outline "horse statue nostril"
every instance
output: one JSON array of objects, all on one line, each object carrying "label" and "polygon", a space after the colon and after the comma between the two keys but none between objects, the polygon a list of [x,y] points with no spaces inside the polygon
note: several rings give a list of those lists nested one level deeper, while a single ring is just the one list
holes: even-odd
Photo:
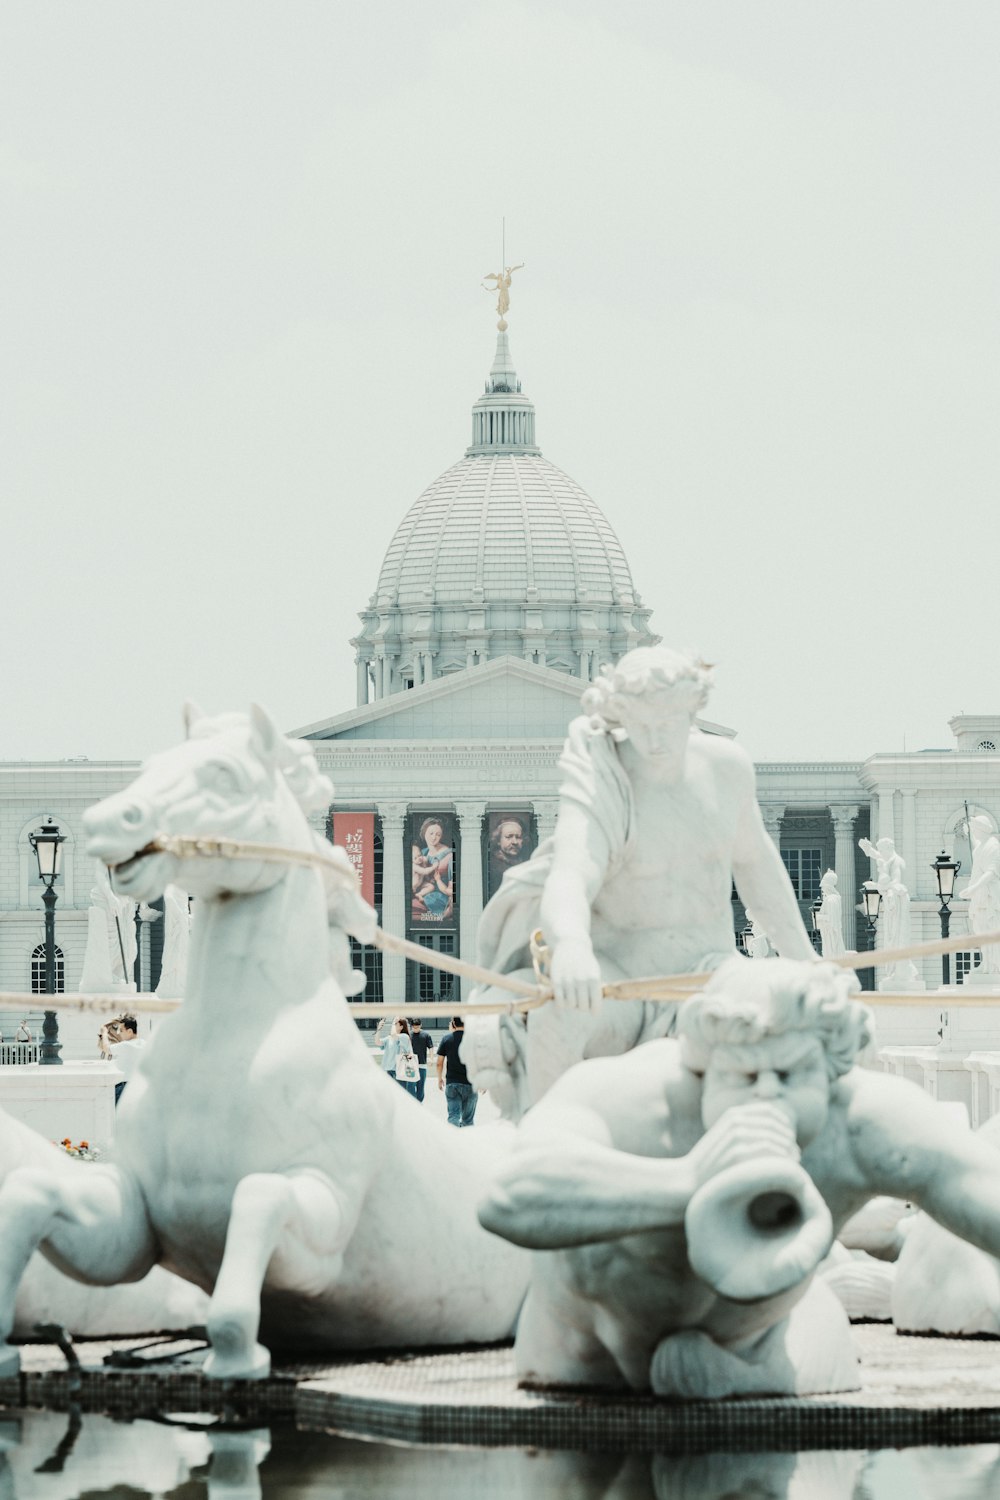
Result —
[{"label": "horse statue nostril", "polygon": [[124,809],[121,815],[122,822],[128,826],[133,827],[140,826],[145,820],[145,815],[143,810],[135,804],[131,804]]}]

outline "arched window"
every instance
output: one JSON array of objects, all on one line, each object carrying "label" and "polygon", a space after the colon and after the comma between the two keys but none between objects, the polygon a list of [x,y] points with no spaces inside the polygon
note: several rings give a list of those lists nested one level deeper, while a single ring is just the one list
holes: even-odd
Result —
[{"label": "arched window", "polygon": [[[46,956],[44,942],[34,948],[31,955],[31,994],[46,994]],[[61,948],[55,946],[55,993],[64,993],[64,956]]]},{"label": "arched window", "polygon": [[996,751],[996,745],[994,741],[989,739],[984,739],[979,742],[976,749],[980,752],[990,753]]}]

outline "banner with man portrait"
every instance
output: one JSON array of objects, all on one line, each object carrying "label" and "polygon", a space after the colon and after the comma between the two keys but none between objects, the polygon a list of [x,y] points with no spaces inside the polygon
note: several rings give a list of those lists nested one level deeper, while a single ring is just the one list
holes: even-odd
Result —
[{"label": "banner with man portrait", "polygon": [[457,926],[458,888],[456,877],[456,846],[457,824],[454,813],[410,812],[408,820],[407,867],[410,884],[410,912],[409,925],[413,928],[453,929]]},{"label": "banner with man portrait", "polygon": [[486,889],[483,896],[488,900],[496,893],[507,870],[523,863],[531,856],[536,844],[532,816],[526,810],[504,812],[490,812],[487,817]]}]

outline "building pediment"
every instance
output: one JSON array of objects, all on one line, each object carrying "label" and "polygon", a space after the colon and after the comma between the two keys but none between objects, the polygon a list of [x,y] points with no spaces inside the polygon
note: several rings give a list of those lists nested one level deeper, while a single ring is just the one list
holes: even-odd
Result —
[{"label": "building pediment", "polygon": [[371,740],[534,739],[562,739],[571,719],[581,712],[580,699],[584,686],[580,679],[512,657],[502,657],[474,667],[468,667],[409,690],[293,731],[300,738],[323,740]]}]

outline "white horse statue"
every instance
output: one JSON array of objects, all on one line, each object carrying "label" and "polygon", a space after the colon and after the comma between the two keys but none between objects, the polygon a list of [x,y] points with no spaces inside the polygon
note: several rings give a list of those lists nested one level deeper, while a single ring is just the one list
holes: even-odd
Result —
[{"label": "white horse statue", "polygon": [[[121,1100],[114,1160],[61,1174],[30,1166],[13,1171],[0,1188],[0,1374],[17,1370],[18,1353],[7,1346],[18,1283],[36,1246],[77,1280],[102,1286],[137,1280],[158,1262],[209,1292],[207,1375],[219,1378],[260,1378],[270,1371],[270,1356],[257,1337],[298,1350],[485,1342],[511,1335],[528,1279],[528,1255],[478,1226],[476,1204],[506,1142],[503,1128],[458,1132],[433,1116],[373,1064],[331,971],[328,921],[371,941],[375,915],[361,899],[347,860],[311,830],[304,813],[329,804],[333,791],[306,744],[287,741],[256,706],[249,715],[188,716],[188,740],[150,760],[130,788],[95,805],[85,816],[89,852],[113,868],[116,888],[134,900],[149,901],[178,879],[198,899],[183,1006],[160,1024]],[[149,845],[169,834],[257,842],[330,855],[325,869],[214,856],[181,861]],[[427,1295],[428,1276],[442,1293]]]}]

